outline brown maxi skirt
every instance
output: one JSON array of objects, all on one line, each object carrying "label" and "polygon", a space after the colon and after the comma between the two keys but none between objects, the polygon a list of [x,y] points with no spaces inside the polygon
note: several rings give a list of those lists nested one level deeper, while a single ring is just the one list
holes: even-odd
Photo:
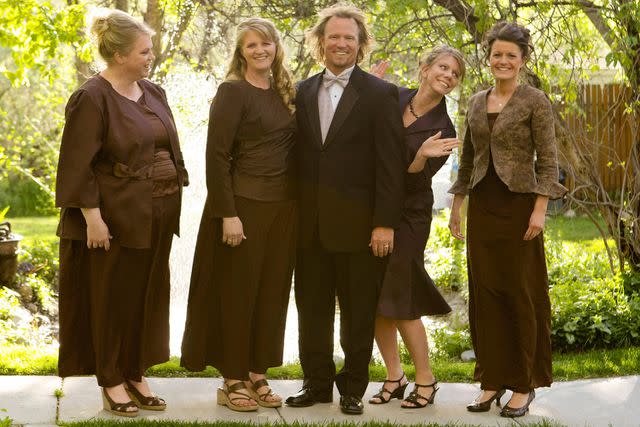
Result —
[{"label": "brown maxi skirt", "polygon": [[96,375],[100,387],[111,387],[120,384],[126,379],[140,381],[147,367],[169,360],[169,309],[170,289],[169,256],[173,235],[179,217],[180,193],[153,199],[151,249],[135,249],[123,247],[113,238],[109,251],[87,248],[86,241],[61,239],[60,246],[60,294],[59,301],[60,325],[59,376],[64,377],[75,375]]},{"label": "brown maxi skirt", "polygon": [[222,242],[221,218],[211,218],[206,205],[200,226],[192,273],[186,323],[182,346],[181,365],[192,371],[202,371],[208,365],[215,367],[226,378],[248,380],[248,372],[263,373],[270,367],[282,365],[285,325],[295,256],[296,238],[296,204],[295,200],[273,201],[258,201],[236,196],[235,201],[237,213],[243,224],[243,231],[247,238],[239,246],[231,247]]},{"label": "brown maxi skirt", "polygon": [[469,320],[476,361],[474,379],[481,382],[481,389],[498,390],[505,388],[524,394],[538,387],[549,386],[552,381],[550,329],[550,303],[548,293],[548,281],[542,233],[529,242],[523,240],[536,198],[535,194],[512,193],[497,175],[491,159],[486,176],[471,192],[469,200],[468,229]]}]

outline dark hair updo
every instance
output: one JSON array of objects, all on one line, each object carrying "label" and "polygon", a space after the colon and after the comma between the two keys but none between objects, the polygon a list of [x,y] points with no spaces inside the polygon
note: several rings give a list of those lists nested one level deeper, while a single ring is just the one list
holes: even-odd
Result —
[{"label": "dark hair updo", "polygon": [[494,41],[499,40],[509,42],[516,44],[520,49],[524,60],[528,59],[533,48],[533,47],[530,43],[530,31],[526,28],[514,22],[499,21],[485,35],[483,43],[485,51],[485,56],[488,60]]}]

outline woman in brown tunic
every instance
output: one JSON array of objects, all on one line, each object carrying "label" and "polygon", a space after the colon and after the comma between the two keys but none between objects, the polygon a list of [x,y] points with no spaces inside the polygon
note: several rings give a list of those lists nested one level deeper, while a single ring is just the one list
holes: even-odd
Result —
[{"label": "woman in brown tunic", "polygon": [[389,256],[380,296],[376,321],[376,342],[384,360],[387,370],[387,377],[380,391],[368,401],[373,404],[387,403],[393,398],[403,399],[408,382],[402,369],[398,352],[397,335],[399,330],[413,360],[416,371],[414,391],[401,403],[403,408],[423,407],[434,401],[437,385],[429,363],[426,331],[420,318],[424,315],[446,314],[452,310],[442,297],[424,267],[424,250],[429,234],[432,217],[433,195],[431,187],[431,179],[445,162],[452,149],[459,145],[454,127],[448,115],[444,96],[452,91],[464,77],[465,67],[462,53],[448,46],[440,46],[425,54],[421,62],[419,76],[420,84],[419,89],[400,88],[400,105],[402,109],[408,158],[412,160],[406,175],[406,193],[400,226],[395,232],[393,253]]},{"label": "woman in brown tunic", "polygon": [[169,307],[170,285],[168,263],[173,234],[177,233],[182,185],[187,181],[175,126],[164,92],[161,88],[145,79],[154,59],[151,42],[152,30],[122,11],[111,11],[107,15],[95,19],[92,25],[100,53],[107,63],[106,69],[91,78],[71,96],[66,108],[66,120],[61,144],[56,187],[56,203],[62,210],[58,233],[60,237],[60,333],[59,376],[95,374],[103,392],[104,408],[118,415],[136,416],[139,408],[163,411],[166,402],[152,394],[143,375],[148,367],[169,360]]},{"label": "woman in brown tunic", "polygon": [[482,393],[466,408],[474,413],[488,411],[493,400],[498,406],[506,388],[513,391],[510,401],[501,411],[501,416],[516,417],[525,415],[538,387],[551,386],[550,306],[546,265],[542,233],[548,199],[561,197],[566,190],[558,182],[558,172],[553,115],[549,101],[544,93],[532,87],[518,84],[518,75],[530,52],[529,31],[514,23],[500,22],[492,28],[485,39],[487,56],[496,86],[477,93],[470,100],[458,179],[449,192],[455,194],[450,221],[451,232],[457,239],[463,239],[460,227],[460,208],[465,196],[469,194],[467,233],[468,237],[469,309],[470,326],[476,361],[474,378],[481,382]]},{"label": "woman in brown tunic", "polygon": [[236,46],[225,82],[220,85],[211,107],[206,158],[208,196],[204,207],[194,259],[181,362],[187,369],[197,371],[211,365],[217,368],[224,377],[224,383],[217,393],[218,404],[240,411],[254,411],[258,405],[268,407],[281,406],[281,397],[272,393],[265,378],[266,368],[282,364],[285,321],[295,254],[296,214],[290,155],[294,142],[295,125],[293,115],[294,88],[283,62],[283,49],[275,27],[270,21],[254,18],[241,23],[238,28]]}]

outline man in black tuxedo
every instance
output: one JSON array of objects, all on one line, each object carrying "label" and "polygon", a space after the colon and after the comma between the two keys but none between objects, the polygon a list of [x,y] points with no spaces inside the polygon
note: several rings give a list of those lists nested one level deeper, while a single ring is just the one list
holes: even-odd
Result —
[{"label": "man in black tuxedo", "polygon": [[[336,5],[320,12],[318,22],[309,35],[318,58],[326,67],[325,71],[299,83],[296,99],[298,135],[296,151],[299,183],[300,237],[295,276],[295,291],[299,320],[299,348],[304,377],[303,390],[285,401],[291,407],[309,406],[317,402],[331,402],[334,379],[341,395],[340,406],[344,413],[362,414],[362,398],[368,383],[368,369],[373,345],[375,317],[384,259],[393,249],[394,228],[399,222],[403,196],[403,182],[406,165],[403,141],[403,126],[395,87],[363,71],[356,65],[364,56],[372,40],[363,13],[353,6]],[[333,358],[333,328],[336,294],[340,305],[340,336],[346,364],[336,376]]]}]

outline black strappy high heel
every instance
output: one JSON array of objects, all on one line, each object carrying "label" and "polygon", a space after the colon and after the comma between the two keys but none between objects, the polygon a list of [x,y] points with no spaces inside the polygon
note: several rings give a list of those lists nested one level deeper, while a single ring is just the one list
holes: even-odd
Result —
[{"label": "black strappy high heel", "polygon": [[[404,393],[409,382],[402,384],[402,380],[406,378],[404,371],[402,375],[398,380],[385,380],[382,387],[368,402],[371,404],[384,404],[388,403],[391,399],[396,398],[400,400],[404,398]],[[396,383],[399,385],[396,389],[392,391],[389,390],[384,386],[388,383]],[[385,393],[389,394],[389,397],[385,399]]]},{"label": "black strappy high heel", "polygon": [[[435,381],[431,384],[424,385],[415,383],[414,389],[404,401],[413,404],[413,406],[400,406],[405,409],[423,408],[429,404],[433,404],[435,398],[436,392],[440,389],[435,386],[439,383]],[[434,390],[429,397],[424,396],[418,393],[418,388],[431,388]],[[425,400],[427,402],[423,404],[419,402],[419,399]]]}]

